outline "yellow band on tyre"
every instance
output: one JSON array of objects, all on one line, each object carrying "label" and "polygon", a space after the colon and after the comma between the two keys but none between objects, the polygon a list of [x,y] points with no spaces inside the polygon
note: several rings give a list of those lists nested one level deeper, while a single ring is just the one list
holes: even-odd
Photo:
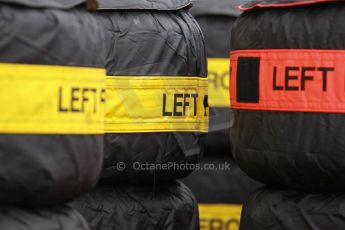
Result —
[{"label": "yellow band on tyre", "polygon": [[105,133],[133,133],[156,132],[207,132],[208,128],[208,83],[207,78],[175,76],[108,76],[106,82],[106,102],[106,110]]},{"label": "yellow band on tyre", "polygon": [[242,205],[222,204],[200,204],[199,206],[200,226],[200,230],[212,230],[216,229],[219,230],[239,230],[240,221],[241,217]]},{"label": "yellow band on tyre", "polygon": [[229,83],[229,76],[230,62],[229,58],[208,58],[208,67],[209,89],[209,105],[212,107],[225,107],[230,108]]},{"label": "yellow band on tyre", "polygon": [[105,81],[105,70],[93,68],[37,65],[13,64],[0,64],[0,133],[23,134],[99,134],[104,133]]}]

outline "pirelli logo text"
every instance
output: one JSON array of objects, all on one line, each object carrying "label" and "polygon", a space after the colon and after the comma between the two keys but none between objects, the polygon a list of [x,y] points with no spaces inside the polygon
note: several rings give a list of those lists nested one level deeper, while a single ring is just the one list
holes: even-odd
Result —
[{"label": "pirelli logo text", "polygon": [[239,109],[283,111],[300,112],[316,112],[345,113],[345,50],[242,50],[232,52],[231,57],[231,85],[230,94],[232,107]]},{"label": "pirelli logo text", "polygon": [[0,132],[4,133],[27,134],[100,134],[104,133],[105,86],[105,70],[93,68],[40,65],[10,64],[1,63],[0,66],[0,101],[1,105],[0,120]]},{"label": "pirelli logo text", "polygon": [[207,78],[196,77],[170,76],[107,76],[106,107],[106,118],[105,127],[106,133],[153,132],[172,132],[176,131],[185,132],[207,132],[208,128],[208,106],[208,89]]}]

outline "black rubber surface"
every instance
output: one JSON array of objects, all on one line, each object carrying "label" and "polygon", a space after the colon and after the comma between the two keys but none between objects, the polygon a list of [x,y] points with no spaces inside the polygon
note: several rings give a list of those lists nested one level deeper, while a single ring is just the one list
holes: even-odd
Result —
[{"label": "black rubber surface", "polygon": [[[140,5],[143,1],[138,0],[125,3],[123,1],[109,3],[108,7],[112,9],[123,9],[125,4],[127,9],[133,6],[133,10],[105,10],[97,12],[98,20],[106,32],[107,46],[107,71],[109,76],[157,76],[206,77],[206,56],[203,37],[200,28],[186,8],[179,10],[180,6],[179,1],[167,1],[174,10],[151,10],[150,4],[145,4],[145,10],[138,10],[130,2],[136,2]],[[155,133],[132,133],[128,134],[106,133],[105,138],[105,159],[102,179],[112,183],[122,181],[130,181],[134,183],[152,183],[156,181],[169,181],[186,176],[192,171],[189,170],[161,170],[142,171],[134,170],[133,163],[138,162],[142,164],[151,163],[159,164],[168,163],[198,163],[204,150],[204,134],[187,132],[177,132]],[[118,170],[116,166],[123,161],[127,166],[125,170]],[[158,1],[154,6],[158,7],[164,1]]]},{"label": "black rubber surface", "polygon": [[[103,135],[34,135],[0,134],[0,204],[11,204],[15,203],[39,205],[46,204],[56,204],[68,200],[93,187],[97,181],[100,174],[103,158]],[[34,64],[91,67],[104,67],[104,48],[103,43],[104,35],[97,22],[92,15],[82,8],[72,9],[67,11],[47,8],[39,10],[19,5],[9,5],[0,3],[0,63],[9,63]]]},{"label": "black rubber surface", "polygon": [[302,230],[324,230],[329,229],[340,230],[344,229],[345,223],[344,217],[345,215],[344,205],[345,201],[345,195],[341,194],[321,193],[303,193],[292,190],[280,190],[265,188],[254,193],[249,199],[243,207],[240,228],[242,230],[265,230],[269,229],[274,230],[293,230],[297,229]]},{"label": "black rubber surface", "polygon": [[87,193],[71,203],[70,205],[79,211],[89,223],[92,230],[108,230],[119,229],[138,230],[147,229],[182,230],[195,230],[199,229],[198,209],[196,201],[191,191],[184,185],[180,182],[174,182],[167,184],[163,184],[155,186],[140,186],[130,185],[108,186],[99,186],[94,190]]},{"label": "black rubber surface", "polygon": [[[263,185],[248,177],[237,165],[230,156],[216,156],[212,157],[205,157],[202,161],[200,166],[203,168],[209,170],[199,170],[194,172],[186,178],[182,180],[192,191],[197,199],[198,203],[209,204],[243,204],[252,192],[263,186]],[[210,170],[210,167],[215,167],[215,169]]]},{"label": "black rubber surface", "polygon": [[44,208],[39,208],[23,209],[11,207],[0,207],[0,229],[7,230],[90,230],[88,224],[81,214],[75,210],[69,207],[65,206],[60,206],[56,207]]},{"label": "black rubber surface", "polygon": [[[344,142],[345,134],[345,115],[341,114],[298,112],[279,112],[234,110],[231,123],[232,151],[241,168],[250,176],[269,185],[280,186],[288,186],[301,189],[315,189],[328,190],[345,188],[345,146]],[[345,5],[343,1],[336,3],[327,3],[287,8],[271,8],[248,11],[239,18],[232,32],[232,50],[271,49],[328,49],[343,50],[345,46],[345,23]]]}]

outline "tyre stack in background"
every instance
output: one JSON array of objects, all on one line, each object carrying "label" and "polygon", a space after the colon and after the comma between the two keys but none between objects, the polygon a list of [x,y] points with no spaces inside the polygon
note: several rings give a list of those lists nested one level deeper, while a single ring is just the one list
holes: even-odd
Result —
[{"label": "tyre stack in background", "polygon": [[205,38],[208,61],[209,94],[210,116],[210,123],[209,132],[206,139],[205,153],[202,163],[202,167],[206,170],[200,170],[194,173],[184,180],[186,184],[194,193],[199,203],[200,225],[200,229],[229,229],[233,230],[239,228],[242,204],[247,199],[249,194],[257,189],[260,185],[245,174],[237,165],[234,161],[230,153],[230,138],[229,131],[231,110],[230,112],[229,85],[229,55],[231,49],[229,39],[231,33],[231,29],[241,12],[237,7],[247,1],[241,0],[218,0],[214,1],[208,0],[199,0],[194,3],[191,12],[198,22],[203,32]]},{"label": "tyre stack in background", "polygon": [[96,189],[71,202],[71,206],[79,210],[86,219],[93,230],[123,229],[138,230],[144,229],[187,230],[199,229],[198,210],[197,203],[191,191],[183,184],[175,180],[185,177],[193,170],[193,165],[199,163],[204,150],[205,134],[208,130],[207,73],[206,57],[203,38],[200,28],[188,11],[190,4],[189,0],[162,0],[151,2],[137,0],[117,1],[98,0],[98,11],[93,14],[106,33],[106,48],[108,52],[106,56],[107,79],[105,137],[105,157],[101,179]]},{"label": "tyre stack in background", "polygon": [[262,182],[269,186],[254,193],[247,202],[242,213],[241,229],[246,230],[282,229],[286,230],[293,229],[305,230],[314,229],[344,229],[345,173],[344,152],[345,120],[344,81],[345,43],[345,1],[318,0],[314,1],[303,1],[264,0],[251,2],[241,7],[246,11],[238,20],[232,32],[231,73],[231,103],[233,110],[231,133],[233,153],[240,166],[249,176]]},{"label": "tyre stack in background", "polygon": [[85,230],[89,229],[87,221],[75,210],[63,204],[95,186],[100,175],[103,158],[104,105],[102,98],[105,91],[104,49],[102,43],[104,36],[92,15],[86,11],[86,4],[79,0],[70,1],[68,5],[57,1],[13,0],[9,1],[1,0],[0,5],[0,98],[1,102],[0,137],[0,229],[52,229]]}]

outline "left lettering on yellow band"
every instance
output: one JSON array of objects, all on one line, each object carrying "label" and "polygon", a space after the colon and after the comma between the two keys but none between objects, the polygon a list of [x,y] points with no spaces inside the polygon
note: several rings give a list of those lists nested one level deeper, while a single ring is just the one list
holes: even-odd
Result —
[{"label": "left lettering on yellow band", "polygon": [[[164,92],[163,97],[163,116],[187,117],[193,116],[196,117],[199,115],[198,112],[198,106],[199,94],[197,93],[190,94],[188,93],[179,93],[171,95],[165,94]],[[204,116],[207,116],[207,112],[208,104],[207,100],[208,96],[207,95],[203,95],[204,99],[203,108],[204,106]],[[169,105],[172,112],[168,112],[168,109]],[[169,103],[169,99],[171,99],[171,106]]]},{"label": "left lettering on yellow band", "polygon": [[117,77],[108,76],[107,81],[106,104],[106,112],[105,133],[112,133],[149,132],[172,132],[176,131],[183,132],[207,132],[208,128],[208,86],[207,79],[198,77],[150,76],[129,76]]},{"label": "left lettering on yellow band", "polygon": [[59,96],[58,111],[61,113],[84,113],[88,111],[94,114],[104,111],[98,111],[103,109],[105,101],[105,89],[101,89],[93,87],[59,87]]},{"label": "left lettering on yellow band", "polygon": [[104,133],[105,82],[105,70],[93,68],[40,65],[9,64],[0,64],[0,133],[27,134],[100,134]]}]

